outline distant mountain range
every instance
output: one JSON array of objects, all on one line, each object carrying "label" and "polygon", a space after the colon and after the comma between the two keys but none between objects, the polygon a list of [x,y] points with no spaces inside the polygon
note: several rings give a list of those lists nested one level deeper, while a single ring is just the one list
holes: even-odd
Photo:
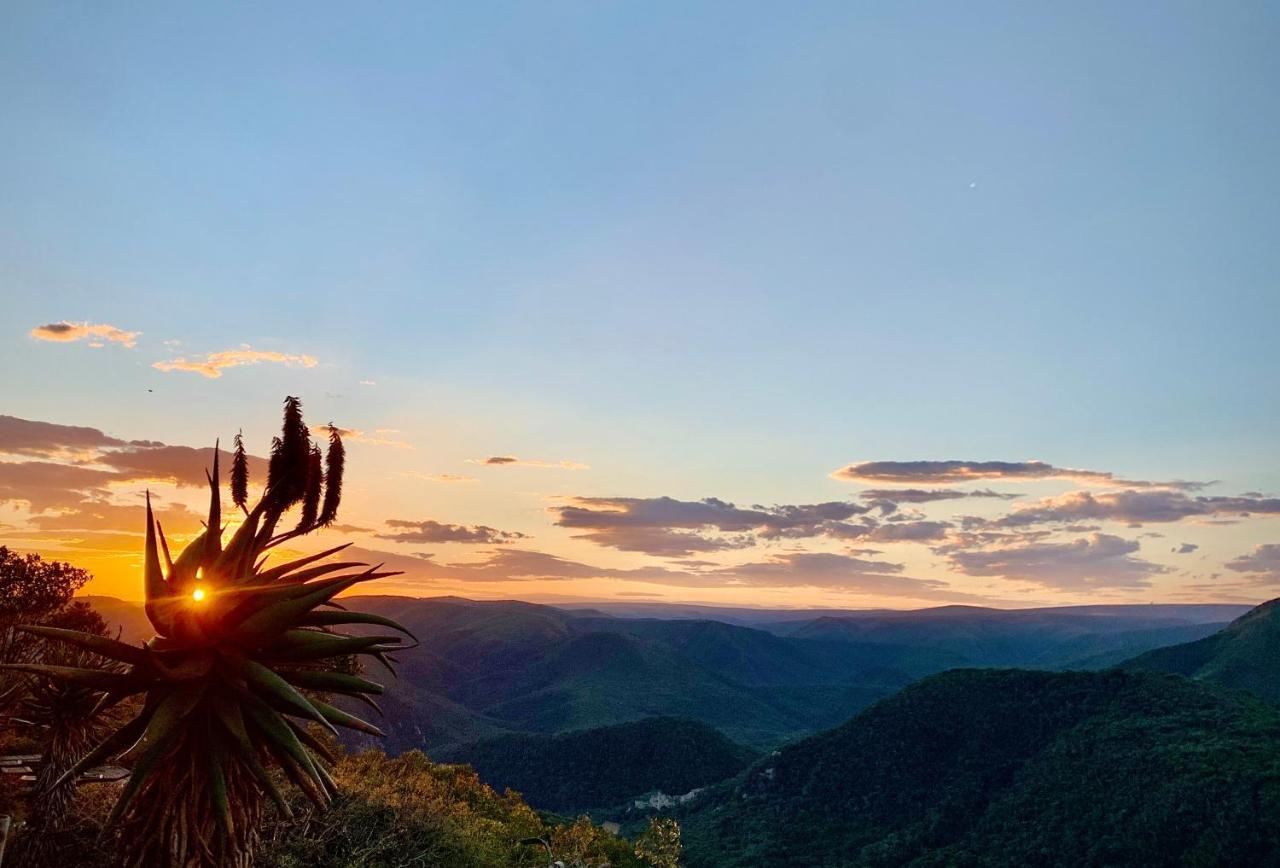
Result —
[{"label": "distant mountain range", "polygon": [[[382,699],[387,750],[397,752],[416,747],[433,753],[507,733],[555,734],[669,715],[694,720],[716,728],[737,742],[764,749],[841,723],[854,713],[923,676],[963,666],[1102,667],[1153,648],[1208,636],[1243,611],[1244,607],[1170,606],[1117,606],[1005,611],[972,607],[946,607],[909,612],[855,612],[789,620],[776,610],[763,614],[762,626],[748,627],[710,619],[618,617],[595,609],[573,610],[513,601],[479,602],[459,598],[357,597],[360,608],[395,618],[416,633],[423,645],[404,655],[398,676]],[[99,596],[88,600],[131,641],[151,634],[140,605]]]},{"label": "distant mountain range", "polygon": [[1221,692],[1185,679],[1147,673],[1057,673],[1001,670],[961,670],[926,678],[837,728],[788,746],[696,800],[682,816],[687,865],[737,868],[765,865],[827,866],[1080,865],[1275,865],[1280,849],[1280,712],[1245,694]]}]

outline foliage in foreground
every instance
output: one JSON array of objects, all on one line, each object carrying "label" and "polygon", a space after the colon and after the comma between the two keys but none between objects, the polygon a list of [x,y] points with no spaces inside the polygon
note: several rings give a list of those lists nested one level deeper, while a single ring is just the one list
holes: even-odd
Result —
[{"label": "foliage in foreground", "polygon": [[[617,837],[583,817],[565,822],[536,814],[516,792],[496,793],[465,766],[433,764],[417,750],[393,759],[376,750],[340,758],[331,772],[339,790],[328,810],[320,811],[296,793],[290,800],[293,816],[287,818],[271,808],[265,813],[263,843],[253,865],[265,868],[400,868],[407,866],[462,866],[480,868],[544,868],[548,861],[545,845],[519,843],[533,837],[545,838],[556,858],[572,868],[678,868],[681,830],[673,820],[657,820],[633,843]],[[98,838],[122,784],[91,784],[77,789],[71,823],[48,839],[47,849],[57,855],[59,868],[101,868],[103,856]],[[29,843],[19,837],[16,843],[20,851]]]},{"label": "foliage in foreground", "polygon": [[546,866],[548,859],[545,845],[520,843],[536,837],[547,841],[555,858],[570,866],[676,868],[679,851],[679,827],[672,821],[659,821],[633,845],[581,817],[569,824],[550,824],[531,809],[516,792],[497,793],[466,766],[434,764],[416,750],[392,759],[375,750],[341,759],[332,772],[339,791],[330,810],[321,813],[300,804],[295,818],[272,824],[258,864],[267,868],[380,868],[384,866],[474,866],[478,868],[509,868],[513,866]]},{"label": "foliage in foreground", "polygon": [[[232,501],[245,515],[224,547],[218,451],[213,452],[207,527],[174,559],[147,502],[144,584],[146,615],[158,634],[141,648],[95,634],[43,626],[26,627],[28,633],[117,661],[124,671],[33,663],[6,663],[8,669],[104,692],[103,708],[142,696],[141,712],[86,754],[55,785],[74,779],[81,770],[123,753],[132,773],[105,825],[118,831],[119,861],[132,866],[250,866],[267,795],[286,816],[292,811],[268,768],[278,768],[319,808],[328,805],[337,788],[324,764],[335,757],[307,728],[311,722],[335,734],[339,726],[380,734],[374,726],[317,698],[319,693],[338,693],[362,699],[383,689],[345,670],[352,655],[368,655],[391,667],[387,654],[403,646],[398,635],[347,636],[332,629],[341,625],[370,624],[404,632],[398,624],[375,615],[319,609],[355,584],[388,575],[354,562],[321,562],[344,547],[268,567],[270,549],[333,522],[341,496],[344,448],[332,425],[327,458],[312,441],[296,398],[285,401],[284,426],[273,444],[265,491],[255,507],[248,509],[248,459],[237,436],[231,487]],[[299,519],[291,530],[279,530],[280,518],[296,505]]]}]

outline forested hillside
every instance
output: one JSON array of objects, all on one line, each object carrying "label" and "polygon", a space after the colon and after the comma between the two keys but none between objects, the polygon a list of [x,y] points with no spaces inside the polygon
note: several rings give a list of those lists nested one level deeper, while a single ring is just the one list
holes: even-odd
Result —
[{"label": "forested hillside", "polygon": [[1280,848],[1280,713],[1243,693],[1225,693],[1180,678],[1146,673],[1050,673],[988,670],[951,672],[925,679],[831,731],[797,743],[756,764],[740,778],[716,788],[683,818],[689,866],[830,865],[1275,865]]},{"label": "forested hillside", "polygon": [[642,721],[557,735],[508,735],[489,739],[440,755],[441,760],[470,764],[485,782],[497,789],[514,788],[533,806],[565,813],[594,808],[609,808],[653,790],[674,796],[727,779],[742,771],[758,754],[732,742],[716,730],[695,721],[673,718],[653,718]]}]

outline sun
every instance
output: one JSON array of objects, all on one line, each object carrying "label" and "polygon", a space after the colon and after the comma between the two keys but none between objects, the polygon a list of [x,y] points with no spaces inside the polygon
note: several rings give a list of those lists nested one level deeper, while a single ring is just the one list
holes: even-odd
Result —
[{"label": "sun", "polygon": [[204,600],[206,595],[205,590],[201,588],[197,588],[193,590],[192,595],[193,601],[200,602]]}]

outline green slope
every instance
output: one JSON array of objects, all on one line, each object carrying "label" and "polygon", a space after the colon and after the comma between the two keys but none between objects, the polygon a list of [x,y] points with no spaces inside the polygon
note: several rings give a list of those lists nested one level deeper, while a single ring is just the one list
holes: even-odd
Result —
[{"label": "green slope", "polygon": [[1125,663],[1124,668],[1167,672],[1249,691],[1273,703],[1280,703],[1280,599],[1263,604],[1233,622],[1224,630],[1201,640],[1147,652]]},{"label": "green slope", "polygon": [[733,742],[713,728],[693,720],[665,717],[557,735],[510,735],[491,738],[438,755],[439,760],[465,763],[474,767],[484,781],[500,791],[508,787],[518,790],[533,807],[567,813],[618,805],[627,800],[656,790],[671,794],[681,794],[737,775],[759,754]]},{"label": "green slope", "polygon": [[1226,693],[1183,679],[1148,673],[1060,673],[960,670],[928,678],[869,709],[842,726],[785,748],[698,801],[683,819],[689,866],[985,865],[1280,865],[1280,713],[1241,693]]}]

